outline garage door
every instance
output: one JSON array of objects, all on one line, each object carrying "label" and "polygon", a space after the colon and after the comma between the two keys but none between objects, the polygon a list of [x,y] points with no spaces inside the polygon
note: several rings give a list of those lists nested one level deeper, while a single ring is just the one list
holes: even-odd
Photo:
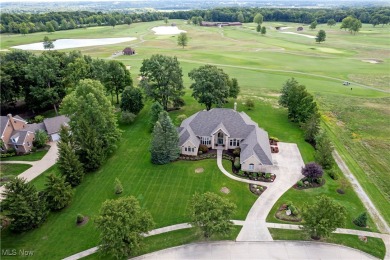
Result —
[{"label": "garage door", "polygon": [[52,134],[51,137],[52,141],[58,141],[60,138],[59,134],[55,133],[57,134]]}]

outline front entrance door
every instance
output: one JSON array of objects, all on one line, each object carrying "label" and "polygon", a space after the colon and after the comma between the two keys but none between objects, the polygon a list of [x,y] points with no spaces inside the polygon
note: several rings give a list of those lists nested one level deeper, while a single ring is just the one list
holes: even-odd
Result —
[{"label": "front entrance door", "polygon": [[224,143],[224,137],[223,133],[219,132],[218,135],[218,143],[217,141],[218,145],[223,145]]}]

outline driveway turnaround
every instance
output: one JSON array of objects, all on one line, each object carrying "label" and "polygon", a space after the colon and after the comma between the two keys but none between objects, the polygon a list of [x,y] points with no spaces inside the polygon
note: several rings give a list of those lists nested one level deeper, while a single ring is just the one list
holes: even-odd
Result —
[{"label": "driveway turnaround", "polygon": [[202,260],[211,259],[215,260],[220,259],[323,259],[352,260],[377,259],[372,256],[352,248],[336,245],[317,242],[305,242],[301,241],[295,242],[277,241],[271,242],[220,242],[200,243],[190,244],[163,250],[141,256],[133,259],[167,259],[172,260],[181,259],[193,259]]},{"label": "driveway turnaround", "polygon": [[275,181],[271,184],[267,188],[256,201],[250,210],[246,218],[244,225],[237,238],[237,241],[273,241],[272,237],[266,225],[266,218],[273,206],[280,197],[300,179],[302,178],[301,169],[304,165],[300,152],[296,144],[292,143],[286,143],[278,142],[279,149],[279,153],[273,153],[272,156],[275,167],[273,172],[277,175]]}]

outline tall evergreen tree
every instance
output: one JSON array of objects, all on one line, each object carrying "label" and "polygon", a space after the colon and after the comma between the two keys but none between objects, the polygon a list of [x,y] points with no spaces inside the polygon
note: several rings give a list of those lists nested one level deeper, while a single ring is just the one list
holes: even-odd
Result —
[{"label": "tall evergreen tree", "polygon": [[152,163],[157,164],[165,164],[175,160],[179,157],[180,152],[178,146],[179,138],[178,133],[167,112],[164,111],[160,113],[159,118],[154,127],[153,134],[150,151]]},{"label": "tall evergreen tree", "polygon": [[155,123],[158,121],[160,113],[161,113],[164,109],[159,102],[158,103],[157,101],[153,103],[150,110],[150,118],[149,122],[152,130],[153,130]]},{"label": "tall evergreen tree", "polygon": [[47,181],[45,185],[46,186],[45,190],[44,190],[48,205],[49,208],[54,211],[60,210],[66,207],[70,203],[73,196],[73,191],[71,186],[69,183],[65,182],[65,178],[62,176],[57,176],[53,174],[47,176]]},{"label": "tall evergreen tree", "polygon": [[5,184],[5,191],[2,195],[6,198],[2,202],[1,207],[7,217],[11,220],[10,229],[15,232],[22,232],[30,230],[37,227],[45,221],[48,213],[46,199],[42,194],[37,192],[36,188],[31,183],[27,183],[25,179],[16,178]]},{"label": "tall evergreen tree", "polygon": [[319,132],[320,128],[320,121],[319,114],[317,113],[313,114],[312,114],[307,121],[301,124],[301,128],[303,129],[304,133],[304,137],[306,141],[312,144],[315,144],[315,138]]},{"label": "tall evergreen tree", "polygon": [[60,134],[60,141],[58,142],[58,146],[59,154],[57,164],[60,170],[61,174],[65,177],[65,181],[70,184],[74,187],[80,184],[84,176],[84,172],[83,167],[77,156],[75,152],[74,141],[67,127],[61,127]]},{"label": "tall evergreen tree", "polygon": [[77,152],[82,163],[87,171],[97,170],[103,162],[107,154],[112,152],[116,147],[116,142],[119,138],[121,133],[117,125],[117,119],[114,112],[114,108],[105,94],[103,85],[98,81],[88,79],[81,80],[74,91],[65,97],[61,106],[62,112],[70,117],[70,123],[71,131],[77,147]]},{"label": "tall evergreen tree", "polygon": [[315,137],[316,144],[315,148],[316,148],[315,158],[316,162],[320,164],[324,169],[329,169],[333,166],[334,162],[332,155],[333,147],[330,140],[328,136],[325,132],[321,132]]},{"label": "tall evergreen tree", "polygon": [[240,86],[239,88],[238,82],[236,78],[231,78],[233,79],[229,80],[229,97],[233,98],[237,98],[238,95],[240,91]]}]

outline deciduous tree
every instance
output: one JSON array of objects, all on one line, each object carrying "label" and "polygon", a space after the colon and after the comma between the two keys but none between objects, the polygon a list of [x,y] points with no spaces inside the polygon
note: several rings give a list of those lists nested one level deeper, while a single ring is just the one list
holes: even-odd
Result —
[{"label": "deciduous tree", "polygon": [[117,119],[114,113],[114,108],[105,94],[103,85],[98,81],[87,79],[80,81],[74,91],[65,97],[61,106],[62,112],[70,117],[70,125],[80,159],[87,171],[97,170],[103,162],[107,154],[112,152],[116,147],[116,142],[120,136],[120,131],[117,125]]},{"label": "deciduous tree", "polygon": [[151,147],[150,145],[151,159],[152,163],[157,164],[165,164],[175,160],[179,157],[180,152],[178,146],[179,140],[179,136],[176,128],[172,122],[171,119],[166,111],[164,111],[159,114],[159,118],[154,127],[152,136]]},{"label": "deciduous tree", "polygon": [[120,107],[122,111],[126,111],[130,112],[134,114],[138,114],[142,109],[144,106],[143,100],[143,96],[141,90],[138,88],[131,87],[127,87],[123,92],[122,94]]},{"label": "deciduous tree", "polygon": [[95,221],[97,228],[100,232],[100,242],[99,251],[105,255],[111,255],[118,259],[127,258],[138,251],[142,246],[143,235],[153,228],[154,224],[151,214],[141,208],[138,201],[133,196],[104,201],[99,214]]},{"label": "deciduous tree", "polygon": [[325,196],[319,196],[316,200],[313,205],[306,205],[302,213],[302,215],[304,222],[301,228],[309,234],[312,238],[317,239],[329,236],[331,232],[335,231],[338,228],[344,227],[346,219],[346,212],[345,208],[330,198]]},{"label": "deciduous tree", "polygon": [[237,98],[240,91],[240,86],[239,88],[238,82],[236,78],[231,78],[233,79],[229,80],[228,85],[229,83],[229,97],[233,98]]},{"label": "deciduous tree", "polygon": [[262,27],[261,28],[261,34],[264,35],[266,34],[266,27],[264,26]]},{"label": "deciduous tree", "polygon": [[208,192],[202,194],[196,193],[192,198],[190,202],[189,214],[191,219],[190,223],[194,226],[198,228],[202,233],[205,238],[210,238],[213,234],[225,235],[229,233],[232,229],[233,225],[231,219],[236,208],[236,205],[225,198],[223,198],[214,193]]},{"label": "deciduous tree", "polygon": [[264,19],[262,14],[258,13],[254,16],[253,22],[259,25],[260,25],[262,24]]},{"label": "deciduous tree", "polygon": [[176,57],[170,57],[157,54],[148,59],[144,59],[140,71],[141,78],[140,85],[143,88],[147,97],[159,102],[167,112],[169,104],[173,102],[173,100],[178,98],[184,95],[184,89],[182,77],[182,70]]},{"label": "deciduous tree", "polygon": [[333,19],[329,19],[327,22],[327,25],[331,27],[335,25],[336,23],[337,22]]},{"label": "deciduous tree", "polygon": [[210,110],[213,105],[220,107],[224,104],[229,96],[229,78],[227,74],[223,72],[223,70],[216,67],[212,65],[205,65],[200,67],[189,72],[189,77],[195,81],[190,87],[193,91],[192,96],[200,103],[206,105],[207,110]]},{"label": "deciduous tree", "polygon": [[309,28],[313,30],[316,29],[317,25],[318,24],[316,20],[314,21],[310,24]]},{"label": "deciduous tree", "polygon": [[181,45],[183,49],[186,45],[187,47],[188,41],[187,33],[182,32],[182,33],[179,34],[178,39],[178,44],[180,47]]},{"label": "deciduous tree", "polygon": [[47,134],[44,130],[38,129],[35,133],[34,142],[34,146],[37,148],[41,148],[45,146],[48,141],[49,138]]},{"label": "deciduous tree", "polygon": [[45,184],[45,188],[44,192],[46,197],[49,209],[56,211],[60,210],[64,208],[69,205],[73,196],[73,191],[71,186],[69,183],[65,182],[65,178],[61,176],[57,176],[52,174],[47,177],[47,181]]},{"label": "deciduous tree", "polygon": [[324,30],[320,30],[317,34],[315,40],[316,42],[320,43],[325,41],[326,39],[326,32]]},{"label": "deciduous tree", "polygon": [[302,128],[304,132],[304,136],[305,140],[306,141],[312,144],[315,144],[315,138],[319,132],[320,128],[320,120],[319,115],[318,113],[314,113],[303,123],[301,124],[301,128]]}]

